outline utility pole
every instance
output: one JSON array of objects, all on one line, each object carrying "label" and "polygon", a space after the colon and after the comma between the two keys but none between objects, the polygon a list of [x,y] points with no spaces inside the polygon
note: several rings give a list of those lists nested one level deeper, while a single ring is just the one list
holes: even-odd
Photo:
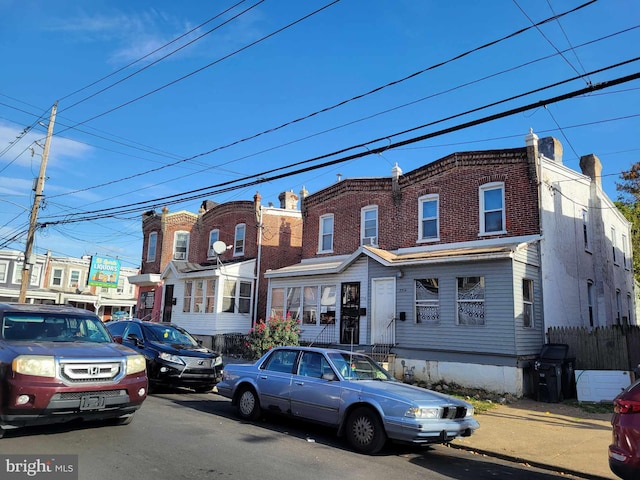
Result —
[{"label": "utility pole", "polygon": [[37,223],[38,212],[44,187],[45,177],[51,138],[52,137],[58,102],[56,101],[52,108],[45,141],[39,173],[34,189],[35,193],[30,216],[30,221],[24,256],[20,291],[19,298],[19,303],[25,303],[27,290],[30,280],[31,266],[30,262],[32,254],[34,240]]}]

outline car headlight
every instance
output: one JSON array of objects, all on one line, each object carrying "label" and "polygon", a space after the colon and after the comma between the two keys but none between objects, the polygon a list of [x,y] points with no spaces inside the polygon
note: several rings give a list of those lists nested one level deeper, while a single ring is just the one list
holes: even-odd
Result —
[{"label": "car headlight", "polygon": [[440,418],[440,409],[436,407],[431,408],[427,408],[411,407],[406,411],[405,416],[407,417],[421,419],[435,419]]},{"label": "car headlight", "polygon": [[472,406],[468,406],[470,407],[467,407],[466,415],[464,416],[469,417],[475,416],[474,415],[474,407]]},{"label": "car headlight", "polygon": [[19,355],[13,360],[12,365],[13,371],[20,374],[47,377],[55,377],[56,371],[54,356],[23,355]]},{"label": "car headlight", "polygon": [[185,363],[181,357],[172,354],[164,353],[166,352],[162,352],[160,353],[159,353],[158,357],[166,361],[178,364],[185,365]]},{"label": "car headlight", "polygon": [[138,373],[144,371],[146,368],[146,361],[144,355],[132,355],[128,356],[127,355],[126,372],[127,375]]},{"label": "car headlight", "polygon": [[223,360],[221,355],[217,357],[216,357],[213,364],[214,366],[218,366],[223,364]]}]

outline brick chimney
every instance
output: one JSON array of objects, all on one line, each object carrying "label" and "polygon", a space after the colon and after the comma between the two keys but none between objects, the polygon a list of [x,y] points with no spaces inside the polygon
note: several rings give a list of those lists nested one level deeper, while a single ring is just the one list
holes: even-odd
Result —
[{"label": "brick chimney", "polygon": [[602,185],[601,176],[602,169],[602,165],[598,157],[594,154],[591,154],[580,157],[580,167],[584,175],[589,176],[601,189]]},{"label": "brick chimney", "polygon": [[282,192],[279,196],[280,204],[280,208],[290,210],[298,210],[297,202],[298,204],[298,196],[292,191],[287,192]]}]

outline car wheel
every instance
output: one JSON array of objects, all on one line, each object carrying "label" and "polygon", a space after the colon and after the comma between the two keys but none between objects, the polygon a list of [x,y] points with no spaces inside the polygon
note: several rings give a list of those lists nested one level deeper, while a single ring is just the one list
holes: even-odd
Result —
[{"label": "car wheel", "polygon": [[252,420],[256,420],[261,415],[261,410],[256,392],[250,387],[242,387],[242,389],[239,393],[238,398],[238,413],[243,419]]},{"label": "car wheel", "polygon": [[3,438],[4,435],[6,431],[4,428],[0,427],[0,439]]},{"label": "car wheel", "polygon": [[374,454],[380,451],[388,440],[379,416],[372,409],[365,407],[358,407],[348,416],[346,427],[346,436],[349,443],[354,449],[360,452],[368,454]]}]

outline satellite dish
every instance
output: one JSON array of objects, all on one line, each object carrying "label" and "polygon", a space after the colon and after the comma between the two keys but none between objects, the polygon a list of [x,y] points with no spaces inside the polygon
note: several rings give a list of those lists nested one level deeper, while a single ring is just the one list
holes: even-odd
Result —
[{"label": "satellite dish", "polygon": [[225,252],[227,248],[226,244],[222,241],[217,241],[213,243],[212,248],[216,255],[219,255]]}]

